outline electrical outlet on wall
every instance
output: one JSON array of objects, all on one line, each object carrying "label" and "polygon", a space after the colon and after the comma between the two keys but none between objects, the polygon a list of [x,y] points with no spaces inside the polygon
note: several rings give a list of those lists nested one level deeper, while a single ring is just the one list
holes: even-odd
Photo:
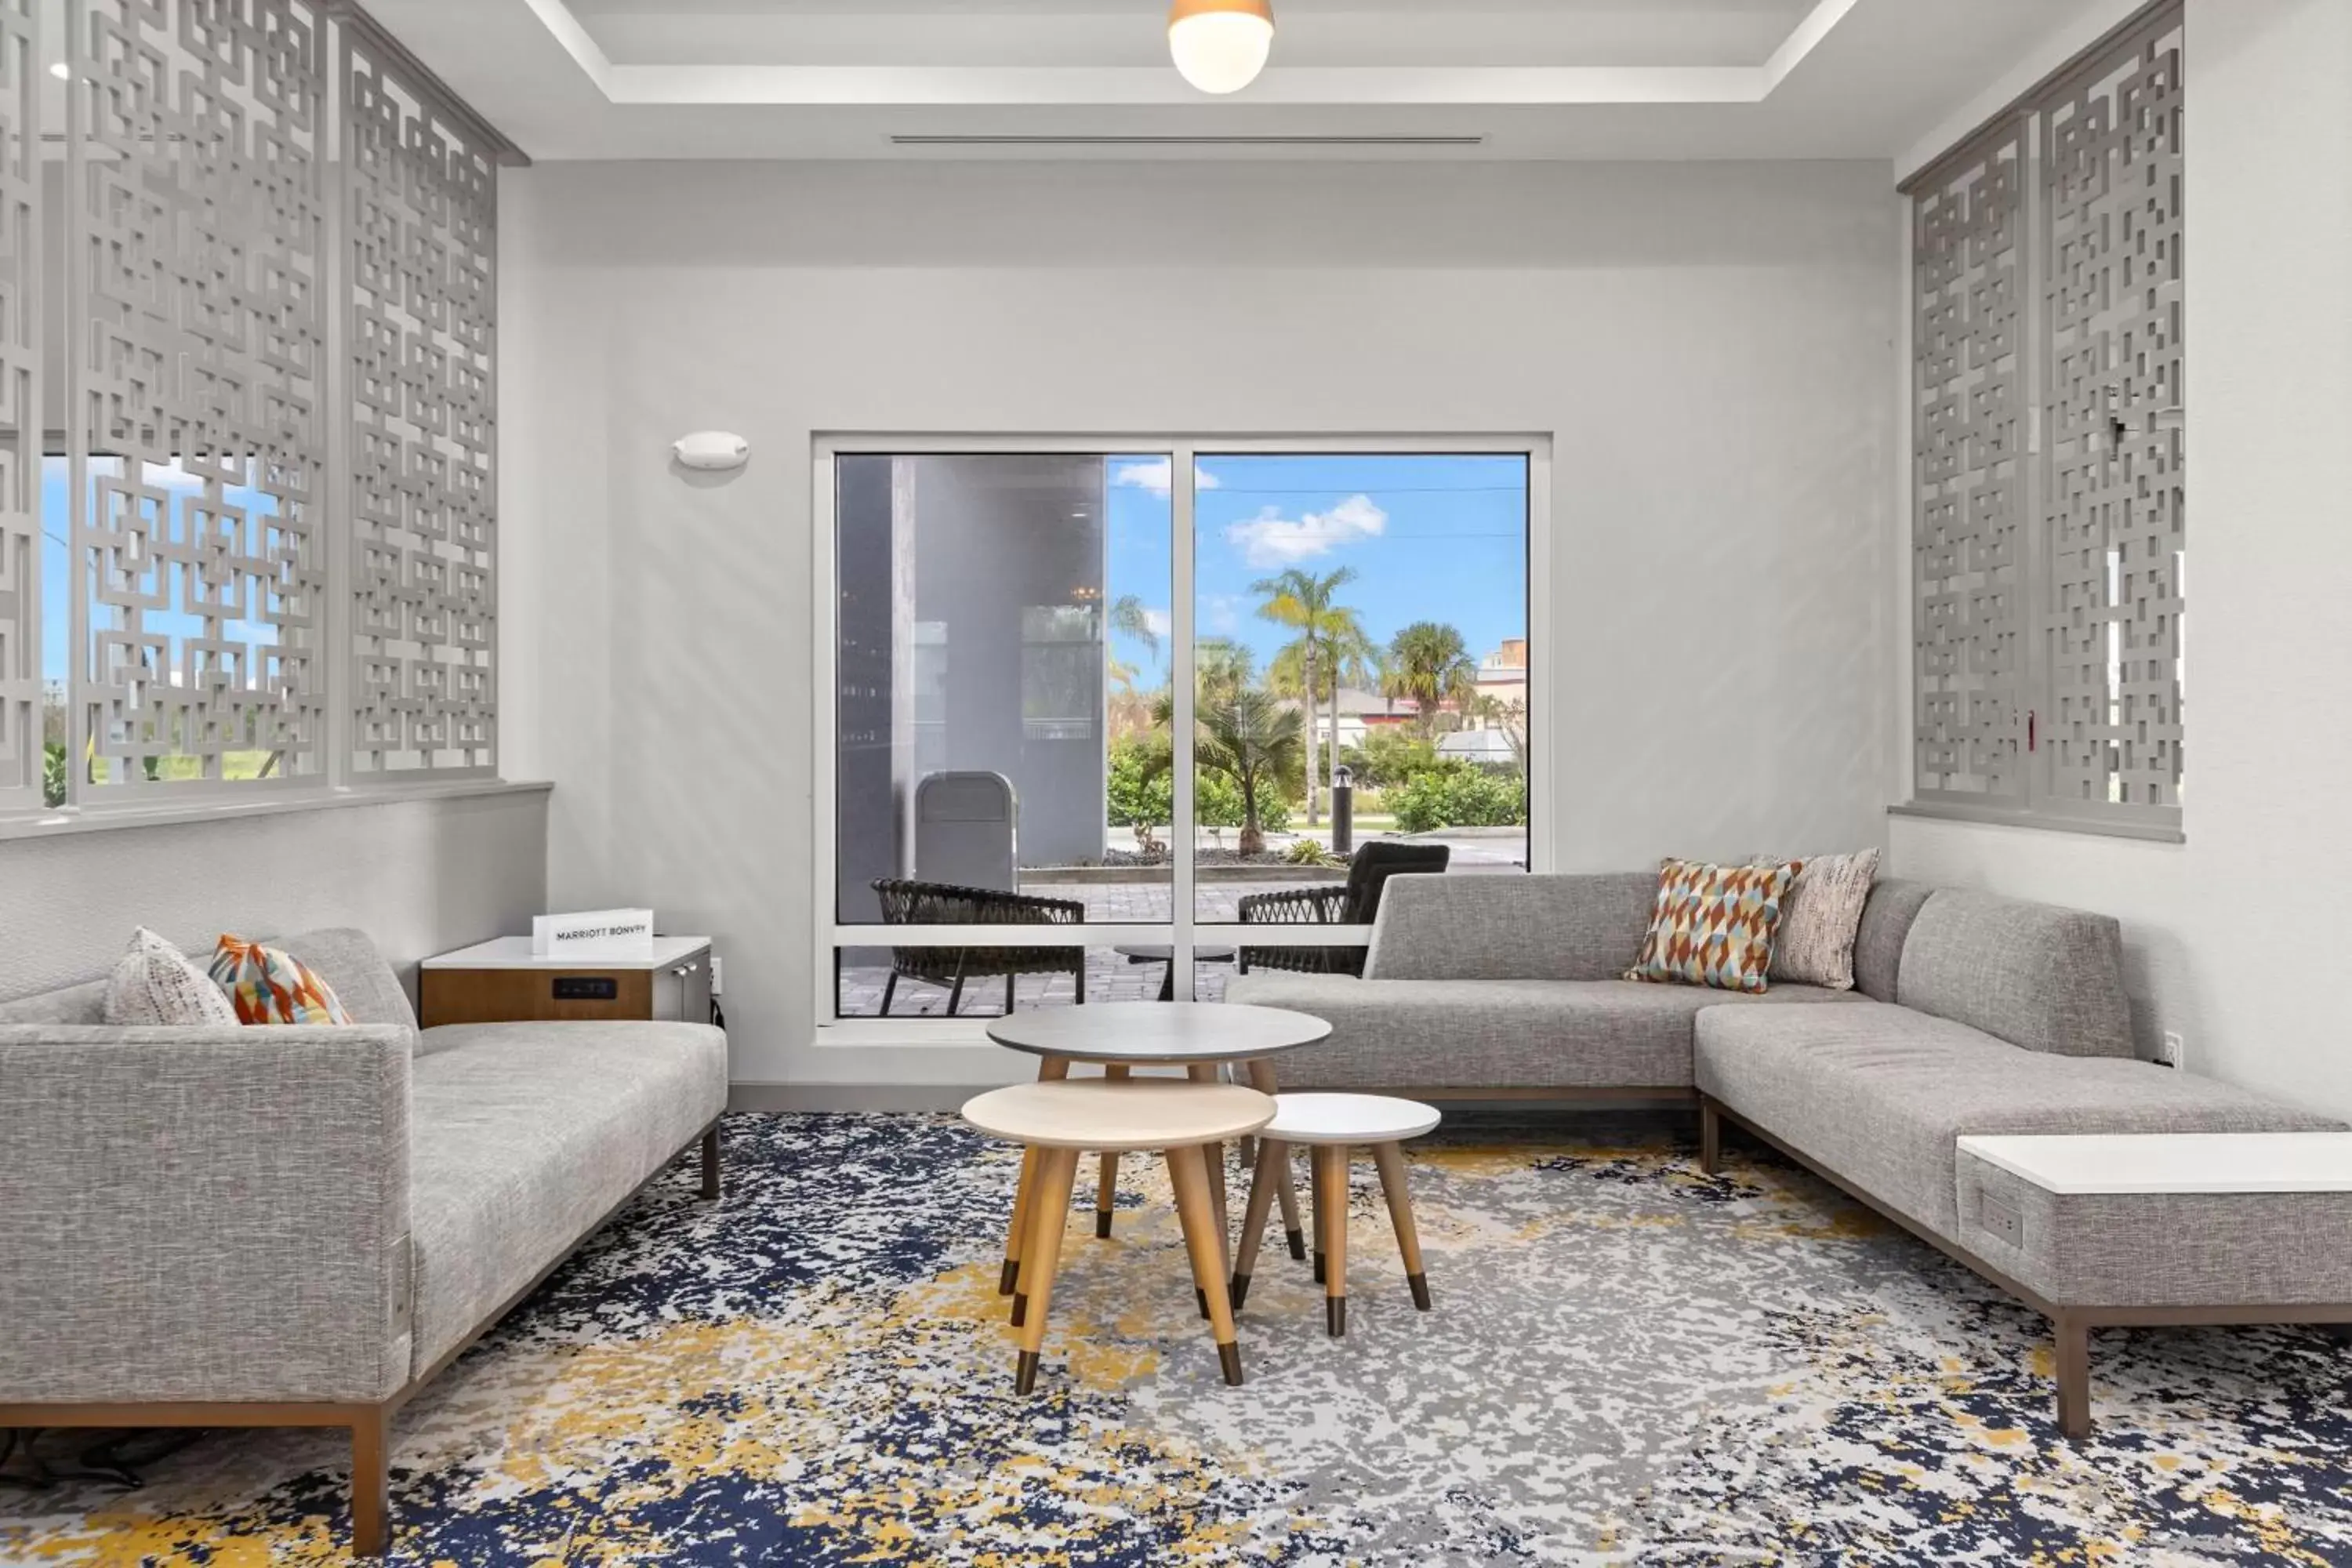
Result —
[{"label": "electrical outlet on wall", "polygon": [[2179,1032],[2166,1031],[2162,1036],[2158,1058],[2159,1064],[2177,1068],[2182,1068],[2185,1063],[2185,1046],[2183,1037]]},{"label": "electrical outlet on wall", "polygon": [[710,962],[710,973],[711,977],[710,993],[714,997],[723,994],[723,959],[714,954]]}]

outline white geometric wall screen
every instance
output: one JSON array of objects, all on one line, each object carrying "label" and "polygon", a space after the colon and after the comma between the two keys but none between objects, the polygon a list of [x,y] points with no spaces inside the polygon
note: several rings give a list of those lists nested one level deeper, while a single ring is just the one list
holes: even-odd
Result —
[{"label": "white geometric wall screen", "polygon": [[298,0],[75,0],[68,13],[72,100],[68,121],[68,488],[79,604],[73,706],[77,784],[131,794],[194,781],[315,782],[325,763],[326,678],[321,617],[325,596],[324,80],[320,16]]},{"label": "white geometric wall screen", "polygon": [[44,743],[41,647],[41,463],[45,418],[42,400],[40,56],[36,37],[37,0],[0,0],[0,813],[41,806]]},{"label": "white geometric wall screen", "polygon": [[496,759],[495,552],[496,153],[437,110],[392,66],[347,34],[343,57],[348,161],[353,544],[351,584],[355,773],[489,772]]},{"label": "white geometric wall screen", "polygon": [[1920,790],[2024,803],[2027,621],[2025,398],[2031,370],[2022,339],[2025,216],[2023,133],[2013,128],[1976,156],[1944,173],[1915,203],[1914,539],[1916,774]]},{"label": "white geometric wall screen", "polygon": [[2050,333],[2048,536],[2051,581],[2044,624],[2053,702],[2048,731],[2053,803],[2178,808],[2182,773],[2182,574],[2185,546],[2182,354],[2182,37],[2176,27],[2126,51],[2042,112],[2047,236],[2043,280]]},{"label": "white geometric wall screen", "polygon": [[2184,747],[2185,458],[2182,157],[2185,104],[2180,5],[2154,5],[1914,182],[1915,784],[1919,801],[2063,825],[2170,835],[2180,829]]}]

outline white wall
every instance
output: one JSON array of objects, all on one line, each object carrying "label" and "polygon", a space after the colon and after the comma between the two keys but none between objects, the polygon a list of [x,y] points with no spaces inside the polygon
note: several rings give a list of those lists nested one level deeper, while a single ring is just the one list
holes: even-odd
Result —
[{"label": "white wall", "polygon": [[416,959],[529,926],[529,917],[546,908],[546,792],[520,790],[494,795],[400,801],[0,842],[0,1001],[104,974],[139,924],[152,928],[192,952],[206,952],[224,931],[266,936],[338,925],[364,928],[399,972],[414,1000]]},{"label": "white wall", "polygon": [[[2187,20],[2186,320],[2190,522],[2186,845],[2167,846],[1898,818],[1891,826],[1891,865],[1898,873],[2107,910],[2125,921],[2143,1041],[2168,1028],[2185,1035],[2191,1068],[2352,1115],[2352,1045],[2345,1027],[2344,889],[2352,883],[2352,820],[2342,802],[2352,779],[2352,724],[2345,719],[2344,679],[2352,661],[2352,510],[2344,456],[2352,437],[2352,195],[2340,166],[2352,140],[2352,6],[2340,0],[2189,0]],[[2035,61],[2028,78],[2062,61]]]},{"label": "white wall", "polygon": [[[1722,855],[1880,842],[1891,790],[1891,524],[1896,414],[1887,395],[1899,223],[1884,163],[1564,165],[954,163],[843,166],[740,163],[550,164],[506,174],[502,190],[504,639],[508,767],[555,780],[549,875],[558,905],[636,900],[722,941],[739,1082],[974,1082],[1005,1070],[986,1050],[812,1049],[811,739],[810,445],[813,432],[1549,433],[1554,439],[1553,625],[1536,628],[1560,765],[1545,797],[1565,868],[1631,868],[1667,852]],[[667,470],[667,443],[705,426],[748,436],[755,456],[731,480],[698,484]]]}]

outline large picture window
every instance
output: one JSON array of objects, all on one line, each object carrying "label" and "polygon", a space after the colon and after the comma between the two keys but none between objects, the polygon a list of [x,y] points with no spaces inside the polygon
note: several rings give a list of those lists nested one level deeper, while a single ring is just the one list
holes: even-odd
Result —
[{"label": "large picture window", "polygon": [[2070,66],[1913,182],[1915,808],[1986,819],[2154,836],[2178,836],[2185,795],[2185,414],[2183,390],[2182,30],[2178,5],[2159,6]]},{"label": "large picture window", "polygon": [[1540,732],[1530,559],[1544,455],[1538,444],[1201,444],[825,442],[818,453],[821,577],[835,585],[818,654],[836,693],[818,742],[832,762],[816,823],[823,858],[819,967],[834,978],[819,1021],[976,1018],[1022,1007],[1158,995],[1216,998],[1243,967],[1360,962],[1370,905],[1344,896],[1358,861],[1408,846],[1417,870],[1517,875],[1538,863],[1541,827],[1530,807]]}]

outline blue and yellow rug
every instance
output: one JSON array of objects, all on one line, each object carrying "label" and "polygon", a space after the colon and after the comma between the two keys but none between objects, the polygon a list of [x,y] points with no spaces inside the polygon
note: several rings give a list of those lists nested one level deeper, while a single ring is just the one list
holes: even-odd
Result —
[{"label": "blue and yellow rug", "polygon": [[[2054,1433],[2041,1321],[1810,1177],[1744,1147],[1710,1180],[1672,1131],[1452,1131],[1415,1150],[1412,1178],[1436,1311],[1413,1312],[1370,1171],[1357,1171],[1349,1337],[1327,1339],[1318,1289],[1273,1238],[1242,1321],[1247,1385],[1222,1384],[1158,1171],[1129,1173],[1116,1239],[1100,1243],[1075,1211],[1039,1394],[1013,1394],[1013,1344],[994,1285],[1016,1157],[942,1116],[730,1117],[727,1199],[704,1205],[681,1165],[407,1409],[395,1433],[396,1563],[422,1564],[1779,1563],[2352,1563],[2352,1354],[2300,1330],[2105,1332],[2093,1352],[2097,1438],[2071,1447]],[[153,1465],[136,1492],[84,1482],[0,1493],[0,1562],[14,1565],[336,1562],[345,1525],[340,1440],[311,1433],[215,1434]]]}]

